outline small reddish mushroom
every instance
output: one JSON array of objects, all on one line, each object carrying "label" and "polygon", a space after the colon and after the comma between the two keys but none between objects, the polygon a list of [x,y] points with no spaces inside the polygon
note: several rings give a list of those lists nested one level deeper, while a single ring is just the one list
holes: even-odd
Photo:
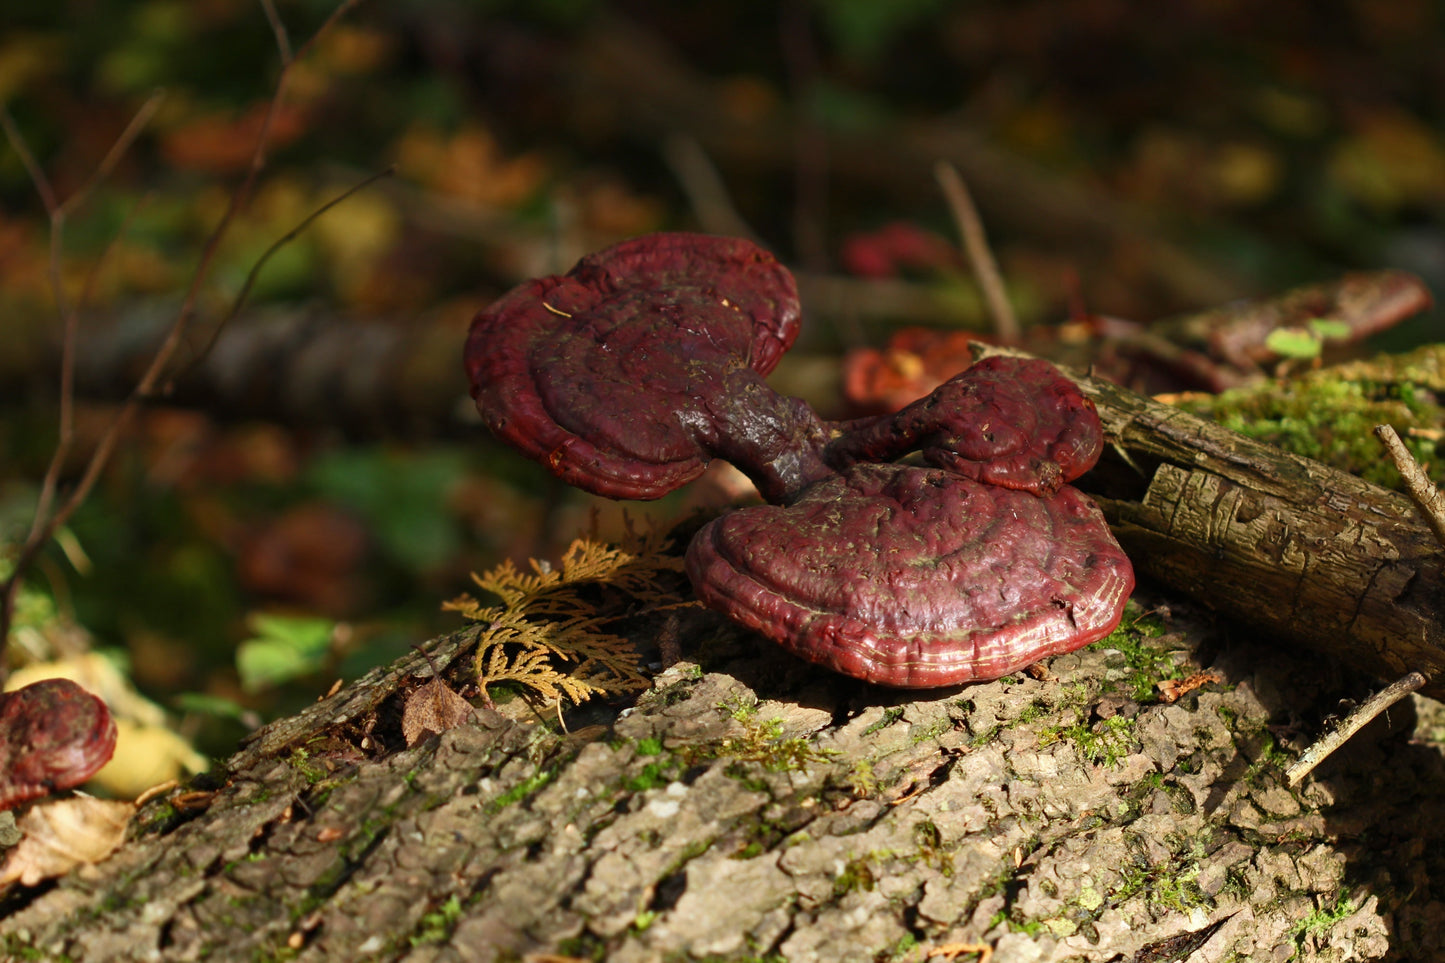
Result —
[{"label": "small reddish mushroom", "polygon": [[65,679],[46,679],[0,695],[0,811],[82,784],[103,767],[114,752],[117,728],[104,702],[75,683]]},{"label": "small reddish mushroom", "polygon": [[947,470],[891,464],[863,464],[815,485],[792,505],[743,508],[708,523],[694,538],[687,551],[687,571],[702,601],[808,660],[848,675],[895,687],[931,687],[999,677],[1045,657],[1074,650],[1111,632],[1134,585],[1132,568],[1092,502],[1069,485],[1047,498],[976,481]]},{"label": "small reddish mushroom", "polygon": [[1048,361],[997,356],[983,359],[892,416],[869,420],[865,427],[842,436],[830,446],[828,456],[831,462],[889,461],[920,447],[926,461],[973,479],[1008,488],[1049,495],[1094,466],[1103,448],[1102,428],[1092,403]]},{"label": "small reddish mushroom", "polygon": [[[796,336],[799,310],[791,275],[769,255],[744,240],[666,233],[638,238],[586,258],[568,274],[523,284],[476,317],[465,359],[476,403],[493,432],[574,485],[609,497],[656,498],[699,475],[711,457],[728,459],[751,478],[772,505],[738,510],[705,526],[688,549],[687,570],[702,601],[812,661],[870,681],[905,687],[937,686],[997,677],[1043,657],[1081,647],[1114,629],[1133,585],[1132,569],[1093,503],[1067,484],[1094,465],[1104,440],[1094,406],[1048,362],[1002,357],[982,361],[898,413],[844,423],[825,423],[802,401],[773,393],[763,379]],[[894,463],[916,449],[932,469]]]}]

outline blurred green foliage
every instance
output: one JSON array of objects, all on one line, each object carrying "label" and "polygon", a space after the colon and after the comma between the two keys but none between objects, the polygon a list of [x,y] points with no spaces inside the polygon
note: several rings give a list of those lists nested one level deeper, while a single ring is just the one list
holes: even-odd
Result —
[{"label": "blurred green foliage", "polygon": [[354,510],[367,524],[389,556],[407,572],[426,572],[438,568],[454,557],[463,545],[458,525],[447,498],[464,474],[468,463],[460,452],[443,450],[418,452],[376,448],[330,450],[317,457],[306,470],[303,480],[325,498]]},{"label": "blurred green foliage", "polygon": [[243,690],[256,693],[317,672],[326,664],[337,628],[332,620],[311,617],[275,616],[256,613],[250,619],[251,628],[255,635],[241,642],[236,652],[236,662]]}]

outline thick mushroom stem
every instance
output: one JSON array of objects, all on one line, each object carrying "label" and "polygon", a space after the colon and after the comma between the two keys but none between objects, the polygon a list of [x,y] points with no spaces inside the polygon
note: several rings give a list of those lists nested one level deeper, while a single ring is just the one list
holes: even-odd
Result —
[{"label": "thick mushroom stem", "polygon": [[1093,466],[1102,450],[1102,428],[1089,400],[1049,362],[1000,356],[983,360],[943,384],[931,394],[893,414],[863,421],[837,432],[822,457],[839,471],[857,463],[890,461],[919,448],[927,462],[970,478],[1007,488],[1049,495]]},{"label": "thick mushroom stem", "polygon": [[778,394],[752,368],[735,368],[725,380],[721,389],[701,404],[702,411],[680,413],[700,447],[711,456],[729,461],[752,481],[764,499],[773,504],[790,504],[811,484],[836,474],[822,457],[830,437],[829,427],[804,400]]}]

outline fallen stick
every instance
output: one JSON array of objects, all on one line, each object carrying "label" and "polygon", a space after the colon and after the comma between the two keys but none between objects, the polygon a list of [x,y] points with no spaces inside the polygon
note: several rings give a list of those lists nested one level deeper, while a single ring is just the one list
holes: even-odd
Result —
[{"label": "fallen stick", "polygon": [[1363,727],[1395,703],[1424,686],[1427,680],[1419,672],[1410,672],[1376,694],[1345,717],[1337,728],[1327,733],[1310,746],[1286,772],[1289,786],[1295,787],[1315,768]]}]

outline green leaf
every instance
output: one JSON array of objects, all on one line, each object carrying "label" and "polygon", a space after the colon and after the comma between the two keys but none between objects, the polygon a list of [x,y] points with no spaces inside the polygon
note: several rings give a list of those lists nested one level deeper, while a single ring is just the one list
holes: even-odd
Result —
[{"label": "green leaf", "polygon": [[275,616],[256,613],[251,617],[251,627],[258,635],[241,643],[237,651],[236,662],[243,689],[248,692],[258,692],[315,672],[322,667],[329,652],[336,625],[334,621],[320,618]]},{"label": "green leaf", "polygon": [[1348,339],[1352,333],[1352,329],[1346,322],[1331,318],[1316,318],[1308,321],[1308,328],[1313,334],[1326,341]]},{"label": "green leaf", "polygon": [[893,0],[887,3],[876,0],[815,0],[815,6],[828,33],[846,56],[865,62],[876,62],[888,48],[908,31],[925,25],[938,17],[943,6],[943,0]]},{"label": "green leaf", "polygon": [[1275,329],[1265,339],[1265,346],[1277,354],[1285,357],[1303,359],[1318,357],[1323,346],[1321,338],[1310,331],[1303,328],[1291,327]]},{"label": "green leaf", "polygon": [[190,692],[178,694],[171,700],[176,709],[182,712],[235,721],[249,725],[256,715],[254,711],[230,699],[205,693]]}]

